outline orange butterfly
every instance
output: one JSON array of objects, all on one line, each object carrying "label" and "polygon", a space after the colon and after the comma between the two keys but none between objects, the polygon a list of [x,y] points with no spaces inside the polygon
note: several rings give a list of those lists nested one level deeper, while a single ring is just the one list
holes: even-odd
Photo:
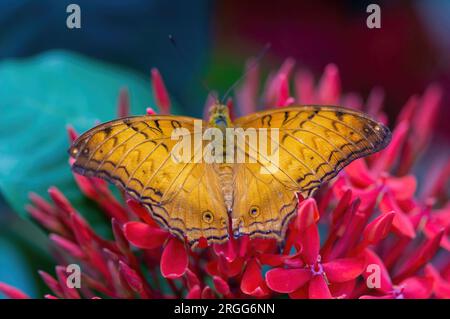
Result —
[{"label": "orange butterfly", "polygon": [[[283,239],[290,220],[295,215],[298,201],[297,192],[308,198],[324,183],[336,176],[338,172],[355,159],[369,155],[383,149],[390,141],[391,133],[385,126],[373,120],[363,113],[339,107],[325,106],[296,106],[259,112],[242,117],[232,123],[226,106],[217,103],[210,109],[210,118],[201,131],[195,129],[196,118],[167,115],[152,115],[123,118],[96,126],[79,137],[68,152],[75,158],[73,170],[79,174],[103,178],[121,187],[132,197],[146,206],[159,224],[181,239],[185,238],[192,246],[196,246],[203,237],[210,243],[221,243],[228,240],[230,228],[234,236],[247,235],[255,237]],[[278,159],[275,170],[268,170],[257,147],[247,142],[244,146],[235,145],[232,151],[241,151],[247,160],[242,163],[208,163],[204,161],[173,161],[172,152],[180,140],[173,139],[174,131],[181,129],[194,139],[208,128],[216,128],[224,132],[231,127],[246,129],[278,129]],[[194,158],[208,144],[204,140],[201,145],[191,147],[191,154]],[[225,147],[223,151],[225,156],[231,151]],[[258,134],[258,146],[261,141]]]}]

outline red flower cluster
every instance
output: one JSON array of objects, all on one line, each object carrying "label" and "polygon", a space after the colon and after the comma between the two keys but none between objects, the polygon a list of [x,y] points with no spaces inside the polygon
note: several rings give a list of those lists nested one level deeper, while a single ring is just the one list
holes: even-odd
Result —
[{"label": "red flower cluster", "polygon": [[[116,199],[103,180],[74,175],[80,189],[111,220],[113,239],[101,238],[57,188],[49,188],[51,203],[35,194],[30,195],[31,203],[27,208],[31,216],[50,232],[50,238],[57,248],[55,277],[42,271],[41,276],[51,291],[46,298],[93,298],[102,297],[125,298],[221,298],[276,297],[286,293],[292,298],[450,298],[450,206],[446,187],[450,174],[450,161],[435,154],[424,187],[417,191],[417,179],[413,172],[414,164],[425,149],[431,137],[434,120],[438,113],[441,92],[438,86],[430,86],[422,97],[413,97],[407,102],[396,123],[391,144],[385,150],[366,159],[357,160],[340,173],[333,183],[324,185],[316,197],[300,201],[297,215],[290,225],[283,246],[270,239],[233,238],[224,244],[190,250],[185,244],[157,225],[147,210],[135,201],[125,198],[125,205]],[[295,97],[291,96],[288,82],[294,66],[293,60],[287,60],[277,72],[270,75],[263,93],[265,107],[283,107],[290,104],[336,104],[361,109],[386,123],[388,118],[382,111],[383,95],[380,89],[373,90],[365,104],[357,94],[341,94],[339,74],[334,64],[327,66],[317,88],[310,73],[301,70],[295,74]],[[258,99],[259,68],[250,61],[248,75],[236,93],[238,109],[243,113],[254,112]],[[152,70],[153,87],[158,107],[164,113],[170,113],[170,99],[158,70]],[[77,263],[82,271],[81,288],[68,288],[65,265]],[[27,298],[25,294],[5,284],[0,284],[0,290],[12,298]],[[119,100],[119,116],[127,116],[129,107],[126,91],[122,91]],[[69,128],[70,140],[76,139],[76,133]]]}]

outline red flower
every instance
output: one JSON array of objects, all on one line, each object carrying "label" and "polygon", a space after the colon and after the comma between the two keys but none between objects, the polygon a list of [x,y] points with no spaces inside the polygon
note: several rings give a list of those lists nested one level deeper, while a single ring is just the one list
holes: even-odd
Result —
[{"label": "red flower", "polygon": [[366,299],[423,299],[431,297],[433,286],[433,278],[430,276],[421,277],[417,276],[410,277],[400,282],[396,285],[393,284],[388,272],[382,261],[374,252],[367,250],[366,252],[368,261],[372,264],[375,264],[380,266],[382,273],[381,277],[382,279],[380,287],[377,289],[380,294],[374,295],[363,295],[359,298]]},{"label": "red flower", "polygon": [[[50,202],[36,194],[30,194],[29,214],[47,231],[55,247],[55,276],[45,272],[38,272],[51,292],[45,298],[96,298],[100,296],[115,298],[267,298],[286,294],[293,298],[450,298],[450,262],[449,253],[450,210],[446,186],[450,176],[450,163],[447,158],[437,155],[426,164],[432,167],[424,182],[415,173],[415,161],[425,150],[431,139],[433,124],[438,112],[441,90],[433,84],[422,97],[411,97],[398,117],[390,146],[369,158],[352,162],[332,183],[323,186],[314,199],[300,200],[297,217],[291,222],[284,243],[266,239],[232,238],[226,243],[209,247],[203,242],[194,250],[159,226],[143,206],[131,199],[117,199],[103,180],[74,174],[75,180],[83,194],[97,205],[99,209],[111,222],[112,238],[106,239],[99,235],[56,187],[49,188]],[[263,107],[282,107],[292,104],[340,104],[363,110],[385,123],[389,120],[382,110],[384,93],[376,87],[365,101],[356,93],[342,94],[338,68],[332,64],[328,65],[317,85],[309,71],[301,70],[294,73],[295,62],[289,58],[267,81],[262,97]],[[259,67],[250,62],[246,65],[250,72],[236,93],[236,100],[228,100],[228,106],[242,115],[256,110],[259,88]],[[152,80],[156,104],[162,113],[169,113],[171,102],[161,76],[157,70],[152,69]],[[74,263],[80,265],[82,288],[67,287],[66,265]],[[129,111],[128,93],[124,88],[119,95],[118,116],[127,116]],[[0,283],[0,291],[11,298],[28,298],[25,294],[10,286]],[[68,127],[70,142],[76,138],[75,130]],[[289,78],[296,79],[291,94]],[[212,93],[205,105],[211,104]],[[155,114],[150,107],[146,114]],[[372,279],[376,285],[369,285]]]},{"label": "red flower", "polygon": [[298,247],[301,252],[298,258],[292,259],[285,261],[286,267],[269,270],[266,275],[266,281],[268,286],[273,290],[280,293],[289,293],[291,297],[308,297],[313,299],[320,298],[332,298],[333,296],[330,289],[340,290],[342,285],[349,286],[353,285],[353,281],[363,272],[365,264],[364,256],[357,256],[346,258],[340,258],[332,260],[323,260],[319,252],[320,248],[320,242],[319,233],[317,225],[314,221],[314,217],[318,210],[314,200],[309,199],[300,206],[295,226],[300,229],[294,245]]}]

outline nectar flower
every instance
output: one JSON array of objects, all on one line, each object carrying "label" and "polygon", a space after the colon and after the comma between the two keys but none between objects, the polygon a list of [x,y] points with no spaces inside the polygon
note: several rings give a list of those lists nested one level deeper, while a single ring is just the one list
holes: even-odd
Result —
[{"label": "nectar flower", "polygon": [[[46,298],[193,298],[267,298],[285,296],[293,298],[450,298],[450,259],[449,255],[450,209],[446,188],[450,175],[450,164],[445,155],[436,154],[425,166],[430,174],[417,174],[416,163],[432,140],[433,124],[438,114],[442,92],[438,85],[431,85],[422,96],[415,96],[408,100],[395,122],[392,142],[385,150],[365,159],[359,159],[347,167],[328,185],[323,185],[314,198],[300,198],[297,215],[290,224],[283,244],[271,239],[232,238],[224,244],[208,246],[206,242],[201,242],[198,248],[192,250],[184,243],[159,226],[144,207],[132,199],[115,197],[105,181],[74,174],[74,178],[80,190],[110,222],[111,236],[106,238],[99,235],[55,185],[49,188],[50,201],[34,193],[30,194],[29,215],[47,231],[55,249],[55,269],[53,273],[38,272],[49,289]],[[383,111],[383,90],[375,88],[366,100],[356,93],[342,93],[339,69],[333,64],[328,65],[317,83],[307,70],[295,70],[294,60],[288,58],[278,71],[270,73],[262,92],[259,87],[260,71],[254,60],[248,62],[249,73],[237,90],[235,98],[226,102],[238,116],[256,111],[260,100],[265,108],[284,107],[293,104],[338,104],[362,110],[388,124],[388,118]],[[153,68],[151,75],[156,106],[164,114],[170,113],[170,97],[159,71]],[[81,288],[67,288],[65,266],[74,263],[81,267]],[[118,116],[127,116],[130,108],[127,90],[122,89],[118,101]],[[6,284],[0,282],[0,292],[11,298],[28,298],[25,294]],[[379,270],[374,286],[369,284],[373,278],[371,271],[374,267]],[[70,143],[78,136],[72,127],[68,127]],[[211,93],[205,105],[209,107],[216,95]],[[147,115],[155,114],[154,108],[147,108]]]}]

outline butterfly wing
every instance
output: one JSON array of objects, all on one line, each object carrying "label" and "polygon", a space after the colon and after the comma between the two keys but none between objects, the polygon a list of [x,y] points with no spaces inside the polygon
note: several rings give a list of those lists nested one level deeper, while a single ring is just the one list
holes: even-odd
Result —
[{"label": "butterfly wing", "polygon": [[[191,139],[204,132],[194,132],[194,118],[174,116],[156,115],[124,118],[99,125],[80,136],[70,148],[69,153],[75,160],[72,169],[78,174],[103,178],[123,188],[129,195],[149,208],[154,218],[162,226],[181,239],[185,236],[191,245],[196,245],[202,236],[210,242],[221,242],[226,240],[228,235],[227,226],[228,221],[226,209],[220,197],[220,189],[217,176],[211,167],[200,162],[195,162],[194,157],[201,151],[201,147],[193,148],[194,143],[189,143],[191,161],[176,161],[171,154],[176,144],[183,138]],[[177,139],[172,139],[172,133],[178,128],[186,132]]]},{"label": "butterfly wing", "polygon": [[295,215],[298,201],[296,192],[288,188],[279,180],[275,174],[261,174],[262,165],[258,163],[249,163],[235,164],[234,200],[232,212],[232,228],[234,236],[238,237],[245,234],[251,237],[275,238],[278,240],[282,240],[290,219]]},{"label": "butterfly wing", "polygon": [[[267,169],[268,159],[261,158],[259,153],[255,163],[236,164],[235,199],[232,220],[233,233],[282,239],[290,218],[295,215],[297,199],[293,195],[294,191],[300,193],[305,197],[311,196],[320,185],[336,176],[339,171],[355,159],[369,155],[382,149],[390,142],[390,132],[385,126],[371,119],[363,113],[339,107],[325,106],[296,106],[280,109],[263,111],[240,118],[234,123],[236,127],[249,128],[278,128],[278,162],[275,170]],[[251,146],[247,144],[245,152],[247,158],[253,157],[248,152]],[[269,134],[268,145],[276,136]],[[255,206],[260,210],[253,214]]]}]

